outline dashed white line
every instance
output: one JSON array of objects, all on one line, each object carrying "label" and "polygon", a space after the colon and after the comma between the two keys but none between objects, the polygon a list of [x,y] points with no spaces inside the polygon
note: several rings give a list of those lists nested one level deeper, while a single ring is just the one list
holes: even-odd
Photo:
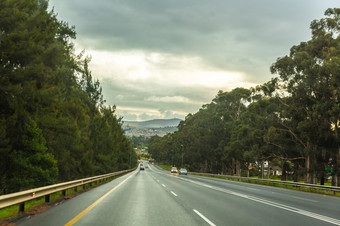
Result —
[{"label": "dashed white line", "polygon": [[163,187],[167,187],[163,184],[162,185]]},{"label": "dashed white line", "polygon": [[171,192],[172,194],[177,197],[178,195],[172,191]]},{"label": "dashed white line", "polygon": [[205,216],[195,209],[192,210],[198,215],[205,221],[210,225],[213,226],[217,226],[207,218]]}]

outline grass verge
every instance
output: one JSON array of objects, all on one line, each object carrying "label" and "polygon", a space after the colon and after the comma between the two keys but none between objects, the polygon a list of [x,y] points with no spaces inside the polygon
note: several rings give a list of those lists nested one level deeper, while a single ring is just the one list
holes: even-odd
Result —
[{"label": "grass verge", "polygon": [[162,169],[169,170],[170,171],[172,167],[171,165],[166,165],[158,164],[156,165],[162,168]]},{"label": "grass verge", "polygon": [[208,177],[229,180],[243,182],[257,184],[265,185],[269,186],[280,187],[290,189],[316,193],[334,196],[340,197],[340,192],[337,192],[329,191],[321,189],[306,187],[299,187],[291,185],[280,184],[268,182],[258,181],[242,179],[228,178],[221,176],[203,175],[192,173],[190,174],[195,175]]}]

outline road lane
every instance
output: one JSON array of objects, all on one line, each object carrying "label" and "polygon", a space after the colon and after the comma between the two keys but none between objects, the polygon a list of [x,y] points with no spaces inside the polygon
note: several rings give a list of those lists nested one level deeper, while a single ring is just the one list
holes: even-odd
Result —
[{"label": "road lane", "polygon": [[198,218],[192,213],[186,209],[178,205],[174,199],[175,197],[167,191],[158,183],[148,175],[148,170],[137,172],[132,178],[110,195],[85,216],[78,221],[75,225],[197,225],[201,224]]},{"label": "road lane", "polygon": [[143,172],[138,170],[99,187],[95,188],[43,213],[21,223],[20,225],[64,225],[106,194],[104,198],[76,221],[74,225],[340,225],[340,198],[284,189],[210,178],[187,175],[180,175],[170,173],[150,164]]},{"label": "road lane", "polygon": [[[176,197],[148,175],[148,170],[142,171],[137,170],[116,180],[93,189],[65,202],[38,215],[19,223],[19,225],[64,225],[76,218],[73,225],[158,225],[205,225],[203,221],[192,211],[179,205],[175,200]],[[77,218],[78,215],[95,203],[97,204],[84,214]],[[125,180],[126,182],[115,189],[115,187]],[[95,202],[105,196],[99,203]],[[113,192],[109,192],[114,188]]]},{"label": "road lane", "polygon": [[[151,168],[156,175],[157,179],[166,184],[168,188],[173,190],[183,202],[190,203],[194,206],[199,206],[218,225],[234,224],[269,225],[330,225],[329,222],[340,225],[340,199],[335,197],[330,197],[316,194],[278,188],[223,180],[219,179],[205,178],[194,176],[186,176],[170,175],[170,173],[155,168]],[[301,197],[304,201],[293,197]],[[305,202],[312,199],[314,202]],[[251,186],[251,190],[246,188]]]},{"label": "road lane", "polygon": [[263,199],[282,204],[291,206],[295,208],[308,210],[309,211],[314,212],[330,217],[339,219],[340,213],[340,198],[332,196],[322,195],[318,194],[281,188],[254,184],[247,184],[239,182],[210,178],[190,176],[188,179],[204,183],[209,185],[247,195]]},{"label": "road lane", "polygon": [[97,187],[92,189],[77,196],[71,199],[66,200],[47,210],[40,214],[36,215],[32,217],[29,217],[18,223],[18,225],[30,225],[34,226],[39,225],[44,225],[53,226],[64,225],[92,204],[99,199],[113,188],[129,177],[133,172],[122,176],[110,182]]}]

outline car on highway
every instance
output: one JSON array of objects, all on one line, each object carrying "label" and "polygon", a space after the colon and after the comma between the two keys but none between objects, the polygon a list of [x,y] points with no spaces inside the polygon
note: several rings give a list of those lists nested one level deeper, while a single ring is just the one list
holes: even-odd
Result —
[{"label": "car on highway", "polygon": [[176,167],[172,167],[171,172],[172,173],[178,173],[178,171]]},{"label": "car on highway", "polygon": [[140,170],[144,170],[144,166],[142,165],[140,165]]},{"label": "car on highway", "polygon": [[187,175],[187,170],[185,168],[181,168],[179,171],[179,175]]}]

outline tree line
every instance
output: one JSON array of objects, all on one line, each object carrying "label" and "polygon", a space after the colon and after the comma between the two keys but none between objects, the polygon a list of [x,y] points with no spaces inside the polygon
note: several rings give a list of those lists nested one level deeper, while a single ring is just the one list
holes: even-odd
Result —
[{"label": "tree line", "polygon": [[[281,180],[286,180],[287,176],[292,177],[293,181],[303,180],[309,183],[324,182],[325,178],[331,177],[332,185],[339,186],[340,176],[340,60],[340,8],[326,9],[324,18],[312,21],[310,25],[312,36],[310,40],[291,47],[290,54],[279,58],[270,67],[271,73],[277,76],[264,84],[249,89],[237,88],[227,92],[219,91],[211,103],[204,105],[196,114],[190,114],[179,124],[177,132],[169,134],[163,137],[154,137],[150,142],[149,151],[156,160],[181,167],[183,161],[185,167],[193,171],[248,176],[254,173],[264,177],[264,161],[268,161],[269,165],[267,174],[268,176],[272,165],[278,165],[282,170]],[[254,167],[262,171],[253,172]]]},{"label": "tree line", "polygon": [[18,191],[25,189],[126,169],[135,166],[136,156],[131,143],[121,127],[122,121],[115,113],[115,106],[106,106],[99,81],[94,79],[88,66],[90,58],[84,56],[84,52],[76,55],[72,41],[76,38],[75,28],[70,26],[66,22],[58,20],[54,11],[48,11],[48,0],[0,0],[0,7],[0,157],[0,194]]}]

